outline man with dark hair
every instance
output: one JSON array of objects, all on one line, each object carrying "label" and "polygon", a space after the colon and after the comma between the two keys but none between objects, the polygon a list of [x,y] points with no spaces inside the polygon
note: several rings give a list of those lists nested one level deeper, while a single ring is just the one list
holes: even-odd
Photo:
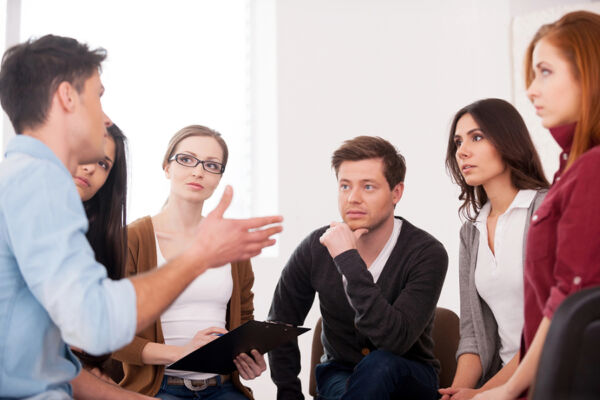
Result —
[{"label": "man with dark hair", "polygon": [[[394,208],[402,196],[406,168],[404,159],[389,142],[377,137],[360,136],[344,143],[333,155],[332,162],[338,181],[338,207],[343,220],[313,231],[297,248],[286,265],[276,288],[269,315],[269,319],[301,326],[312,305],[315,293],[319,294],[324,355],[315,372],[319,398],[326,399],[437,399],[439,362],[434,358],[431,334],[435,308],[447,270],[448,259],[444,247],[432,236],[400,217],[394,217]],[[296,341],[269,352],[272,379],[278,387],[278,399],[303,399],[300,382],[297,376],[300,370],[300,354]]]},{"label": "man with dark hair", "polygon": [[[267,224],[281,222],[281,217],[268,217],[245,220],[229,220],[222,217],[231,200],[232,188],[227,188],[219,205],[200,224],[192,245],[180,255],[152,274],[116,281],[107,278],[106,269],[95,261],[94,255],[86,239],[87,222],[82,204],[71,177],[79,164],[96,162],[102,159],[107,126],[110,122],[102,110],[100,98],[104,90],[99,75],[100,64],[105,56],[103,50],[91,50],[73,39],[49,35],[13,47],[5,52],[0,70],[0,100],[18,134],[8,144],[5,159],[0,166],[0,398],[68,399],[73,394],[69,382],[78,375],[81,367],[66,343],[95,355],[111,352],[129,343],[136,332],[151,324],[192,280],[207,269],[256,255],[264,247],[275,243],[270,237],[281,230],[280,226],[255,230]],[[102,393],[94,393],[95,397],[102,398]],[[114,398],[107,393],[103,398]]]}]

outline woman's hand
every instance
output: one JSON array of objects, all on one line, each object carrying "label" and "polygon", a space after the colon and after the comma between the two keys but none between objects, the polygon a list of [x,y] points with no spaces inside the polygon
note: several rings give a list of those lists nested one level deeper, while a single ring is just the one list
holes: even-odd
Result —
[{"label": "woman's hand", "polygon": [[181,358],[199,348],[216,339],[220,336],[229,332],[226,329],[217,327],[210,327],[205,329],[198,331],[192,339],[186,345],[181,347],[181,351],[177,358],[173,362]]},{"label": "woman's hand", "polygon": [[252,357],[251,357],[244,353],[239,354],[233,361],[237,368],[241,377],[246,380],[250,380],[255,378],[261,375],[266,369],[266,363],[264,357],[256,350],[252,350],[251,353]]},{"label": "woman's hand", "polygon": [[481,390],[468,388],[455,388],[451,387],[449,388],[445,388],[439,389],[439,393],[442,394],[441,400],[466,400],[471,399],[477,394],[482,392]]},{"label": "woman's hand", "polygon": [[499,386],[479,394],[474,397],[473,400],[512,400],[516,398],[516,396],[514,396],[510,393],[506,384]]}]

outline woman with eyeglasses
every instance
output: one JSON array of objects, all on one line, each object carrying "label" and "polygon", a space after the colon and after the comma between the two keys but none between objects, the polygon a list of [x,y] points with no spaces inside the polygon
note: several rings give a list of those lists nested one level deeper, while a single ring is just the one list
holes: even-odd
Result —
[{"label": "woman with eyeglasses", "polygon": [[[123,362],[125,377],[119,384],[124,388],[164,399],[208,398],[213,399],[241,399],[252,398],[251,392],[241,384],[239,378],[252,379],[260,375],[266,368],[265,359],[257,352],[252,350],[252,357],[242,353],[233,360],[238,370],[230,375],[188,371],[171,370],[168,366],[189,353],[253,318],[253,294],[251,290],[254,278],[250,262],[246,260],[208,271],[194,280],[189,286],[161,316],[160,320],[137,335],[131,344],[114,354],[115,358]],[[202,218],[203,205],[216,189],[227,164],[228,152],[226,143],[218,132],[199,125],[192,125],[181,129],[170,140],[163,162],[166,177],[171,181],[170,193],[166,203],[157,215],[144,217],[128,225],[128,242],[129,254],[126,272],[128,276],[139,274],[157,268],[186,248],[190,243]]]}]

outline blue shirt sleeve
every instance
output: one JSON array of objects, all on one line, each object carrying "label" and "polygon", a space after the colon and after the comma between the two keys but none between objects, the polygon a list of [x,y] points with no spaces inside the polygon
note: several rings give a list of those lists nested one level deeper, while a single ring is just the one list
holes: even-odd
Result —
[{"label": "blue shirt sleeve", "polygon": [[52,163],[31,159],[23,170],[28,172],[19,174],[18,190],[2,194],[3,210],[11,210],[4,215],[9,242],[24,280],[32,294],[48,313],[53,322],[59,327],[63,340],[92,354],[108,353],[125,345],[132,340],[136,327],[136,303],[135,290],[129,280],[111,281],[107,276],[105,268],[96,261],[92,250],[86,238],[87,221],[80,199],[70,176]]}]

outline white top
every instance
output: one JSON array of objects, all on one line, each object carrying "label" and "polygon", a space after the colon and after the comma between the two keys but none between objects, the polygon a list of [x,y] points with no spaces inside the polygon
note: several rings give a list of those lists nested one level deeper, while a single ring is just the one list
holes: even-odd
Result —
[{"label": "white top", "polygon": [[[199,330],[211,327],[226,327],[226,315],[227,305],[232,295],[233,283],[231,272],[231,263],[222,267],[209,269],[195,279],[182,293],[161,316],[161,323],[165,344],[170,345],[183,346],[189,342]],[[174,370],[167,368],[164,375],[175,376],[190,379],[205,379],[217,375],[213,373],[202,373]],[[155,234],[157,262],[159,269],[166,261],[159,247],[158,240]]]},{"label": "white top", "polygon": [[523,250],[524,230],[528,210],[536,194],[535,190],[520,190],[506,211],[498,217],[495,232],[494,242],[495,256],[488,244],[487,220],[491,207],[489,201],[483,206],[478,215],[475,225],[479,231],[480,237],[475,274],[475,283],[478,293],[491,309],[498,326],[498,331],[501,343],[500,356],[503,364],[508,363],[520,348],[520,339],[524,321],[523,262]]},{"label": "white top", "polygon": [[[391,253],[395,246],[399,236],[401,230],[402,224],[402,220],[394,217],[394,223],[393,230],[388,240],[380,252],[377,257],[368,269],[373,277],[374,282],[377,282],[382,271]],[[347,291],[347,280],[345,276],[343,276],[343,285],[346,292],[346,296],[351,304],[353,304],[348,296]]]}]

